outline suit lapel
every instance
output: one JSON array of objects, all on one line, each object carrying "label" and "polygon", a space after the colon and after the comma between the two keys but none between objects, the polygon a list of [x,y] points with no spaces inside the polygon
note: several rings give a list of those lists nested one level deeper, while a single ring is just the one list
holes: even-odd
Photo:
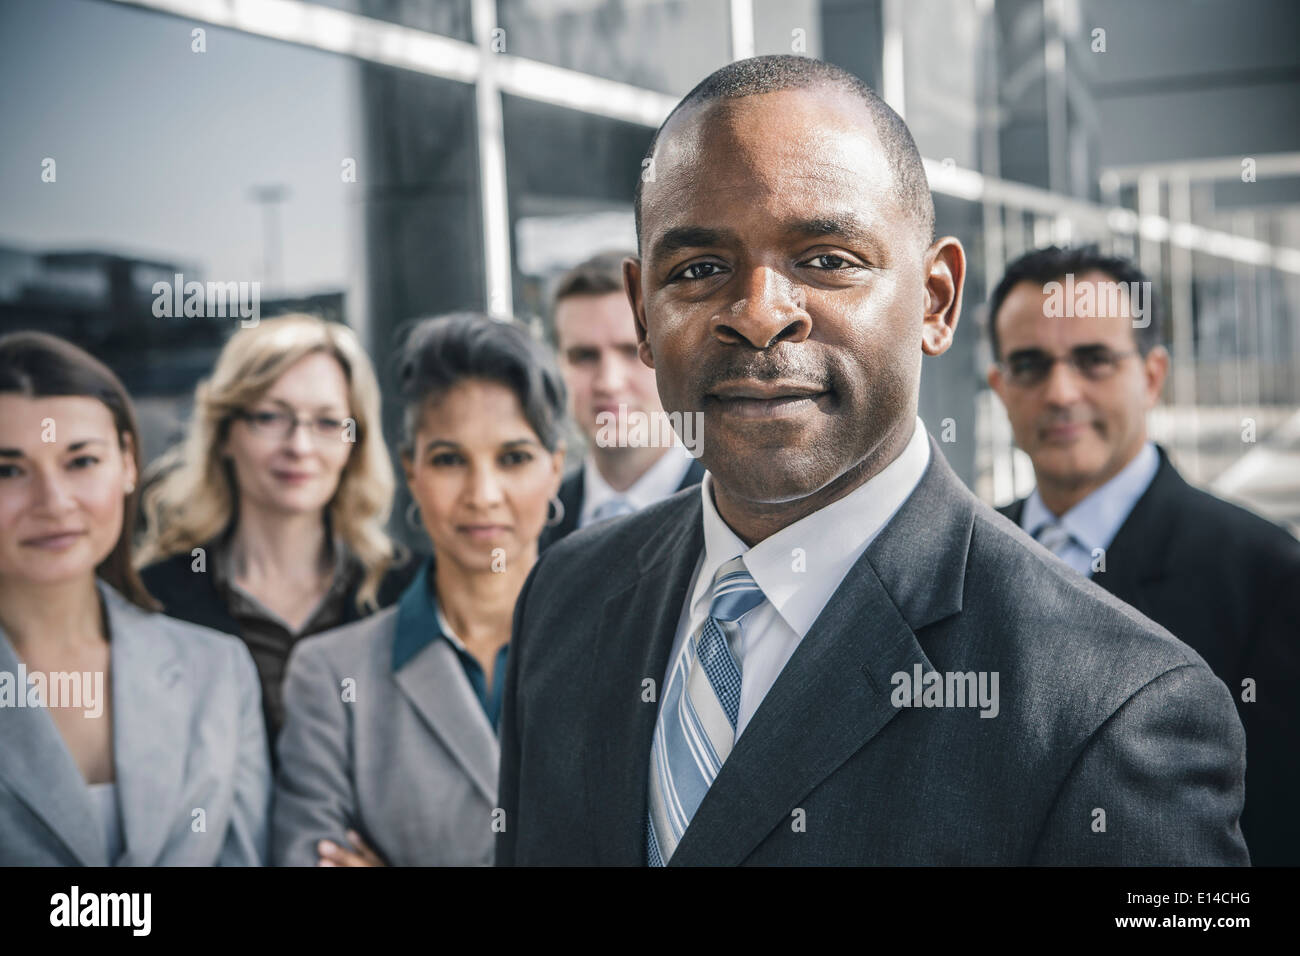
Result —
[{"label": "suit lapel", "polygon": [[585,482],[583,470],[579,469],[573,476],[571,480],[563,484],[558,496],[565,506],[564,518],[555,529],[557,539],[564,536],[577,529],[584,496]]},{"label": "suit lapel", "polygon": [[[1177,522],[1177,503],[1186,484],[1171,463],[1164,448],[1157,445],[1160,462],[1155,476],[1117,532],[1106,552],[1106,571],[1092,574],[1091,580],[1121,600],[1138,607],[1145,606],[1144,586],[1163,579],[1168,572],[1167,561],[1176,553],[1169,543]],[[1020,499],[997,510],[1019,526],[1026,499]]]},{"label": "suit lapel", "polygon": [[[70,753],[52,718],[43,706],[6,707],[0,710],[0,779],[36,817],[40,819],[81,866],[105,866],[107,862],[104,840],[86,782]],[[26,701],[27,689],[25,681],[19,681],[19,660],[7,636],[0,629],[0,671],[14,676],[14,692]]]},{"label": "suit lapel", "polygon": [[[479,702],[463,675],[463,668],[455,652],[445,639],[439,635],[394,674],[394,680],[410,703],[465,770],[486,800],[495,802],[498,754],[498,741]],[[494,679],[503,679],[503,675],[494,675]]]},{"label": "suit lapel", "polygon": [[1025,505],[1026,499],[1022,498],[1014,501],[1007,505],[997,509],[1002,514],[1018,526],[1021,524],[1021,519]]},{"label": "suit lapel", "polygon": [[154,616],[140,610],[107,587],[101,588],[107,606],[110,632],[114,759],[128,865],[149,866],[156,863],[177,813],[189,815],[194,808],[180,807],[194,689],[188,682],[181,658]]},{"label": "suit lapel", "polygon": [[705,472],[704,465],[697,459],[693,458],[683,478],[676,491],[682,491],[692,486],[702,483]]},{"label": "suit lapel", "polygon": [[605,602],[598,630],[599,640],[588,685],[596,696],[592,710],[595,717],[587,726],[589,818],[597,825],[608,824],[596,833],[596,851],[604,865],[644,865],[648,775],[657,704],[643,699],[646,678],[654,682],[656,702],[660,694],[682,607],[703,546],[702,503],[698,494],[684,497],[673,518],[665,518],[660,531],[638,551],[639,580]]},{"label": "suit lapel", "polygon": [[670,865],[735,865],[744,861],[772,829],[785,822],[798,801],[877,735],[899,711],[891,702],[893,673],[933,669],[914,632],[961,611],[965,569],[974,517],[974,503],[931,438],[931,462],[916,489],[843,580],[770,689],[705,796],[671,860]]},{"label": "suit lapel", "polygon": [[1092,575],[1093,581],[1123,601],[1138,607],[1145,606],[1144,587],[1163,578],[1167,572],[1166,561],[1176,554],[1169,541],[1177,524],[1176,501],[1185,483],[1169,461],[1166,451],[1158,446],[1160,462],[1155,476],[1117,532],[1105,554],[1106,570]]}]

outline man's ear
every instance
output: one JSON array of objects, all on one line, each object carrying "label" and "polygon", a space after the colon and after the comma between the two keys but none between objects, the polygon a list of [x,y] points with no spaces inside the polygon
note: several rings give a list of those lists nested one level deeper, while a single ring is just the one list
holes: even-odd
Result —
[{"label": "man's ear", "polygon": [[995,363],[989,367],[986,375],[986,379],[989,386],[999,397],[1005,406],[1006,402],[1004,393],[1005,383],[1000,366]]},{"label": "man's ear", "polygon": [[1166,349],[1162,346],[1155,346],[1148,353],[1143,360],[1146,379],[1147,407],[1151,409],[1158,401],[1161,393],[1169,370],[1170,358]]},{"label": "man's ear", "polygon": [[632,310],[638,342],[638,356],[645,365],[651,369],[655,368],[653,355],[649,341],[641,284],[641,260],[637,257],[628,257],[623,260],[623,275],[626,293]]},{"label": "man's ear", "polygon": [[966,263],[964,251],[956,237],[942,237],[931,245],[924,255],[926,301],[922,332],[922,350],[926,355],[935,356],[942,354],[950,347],[959,318]]}]

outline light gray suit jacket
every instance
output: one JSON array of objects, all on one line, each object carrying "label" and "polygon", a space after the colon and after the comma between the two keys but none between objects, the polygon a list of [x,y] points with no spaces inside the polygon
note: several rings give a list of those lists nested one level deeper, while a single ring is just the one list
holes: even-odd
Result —
[{"label": "light gray suit jacket", "polygon": [[290,655],[284,691],[286,721],[277,745],[279,757],[272,822],[272,860],[276,865],[309,866],[318,863],[317,842],[324,838],[346,846],[345,829],[355,828],[388,865],[489,865],[493,859],[492,825],[499,751],[496,736],[470,686],[452,647],[442,638],[432,640],[394,672],[393,651],[401,603],[358,622],[300,642]]},{"label": "light gray suit jacket", "polygon": [[[109,862],[103,833],[86,782],[49,714],[41,707],[0,707],[0,865],[165,866],[260,865],[265,861],[270,790],[270,769],[257,675],[249,653],[237,638],[139,609],[103,582],[99,583],[109,626],[113,756],[125,850],[118,859]],[[0,629],[0,672],[17,675],[20,664],[8,637]]]}]

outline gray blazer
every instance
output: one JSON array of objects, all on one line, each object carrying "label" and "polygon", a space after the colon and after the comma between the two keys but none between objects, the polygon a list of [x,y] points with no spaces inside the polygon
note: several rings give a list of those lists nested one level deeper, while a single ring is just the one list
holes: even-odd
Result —
[{"label": "gray blazer", "polygon": [[[311,866],[318,862],[317,842],[324,838],[346,846],[345,829],[355,828],[388,865],[482,865],[492,863],[492,813],[496,805],[497,739],[450,644],[441,638],[431,639],[405,664],[394,671],[394,645],[402,603],[360,621],[301,641],[290,654],[284,688],[285,722],[277,746],[278,760],[272,826],[272,860],[276,865]],[[419,587],[425,578],[420,573],[412,587]]]},{"label": "gray blazer", "polygon": [[[917,488],[853,566],[784,668],[722,766],[671,859],[669,865],[800,864],[1246,864],[1249,857],[1239,829],[1245,765],[1244,735],[1229,692],[1194,651],[1060,562],[965,489],[931,439],[931,461]],[[696,487],[619,520],[579,530],[545,551],[518,598],[502,718],[499,798],[507,824],[497,837],[499,864],[645,864],[648,761],[658,706],[645,692],[647,678],[662,686],[678,619],[703,541],[700,490]],[[988,719],[970,707],[896,707],[894,674],[998,672],[999,712]]]},{"label": "gray blazer", "polygon": [[[89,789],[52,719],[42,707],[0,707],[0,865],[170,866],[260,865],[265,861],[270,791],[270,769],[257,675],[249,653],[237,638],[139,609],[101,581],[109,628],[113,756],[124,846],[122,856],[110,862]],[[6,635],[0,629],[0,672],[18,674],[19,660]]]}]

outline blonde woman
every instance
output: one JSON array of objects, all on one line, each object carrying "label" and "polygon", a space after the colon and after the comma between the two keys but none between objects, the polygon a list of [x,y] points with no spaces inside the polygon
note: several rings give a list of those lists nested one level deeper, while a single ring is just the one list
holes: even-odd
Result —
[{"label": "blonde woman", "polygon": [[167,614],[240,636],[251,652],[260,676],[267,727],[273,744],[282,721],[281,684],[288,653],[300,638],[356,620],[396,600],[413,572],[385,531],[395,480],[381,433],[379,388],[367,356],[348,327],[302,314],[266,320],[236,333],[223,349],[211,377],[197,387],[192,425],[183,444],[160,463],[160,476],[144,494],[147,529],[143,547],[141,578]]}]

